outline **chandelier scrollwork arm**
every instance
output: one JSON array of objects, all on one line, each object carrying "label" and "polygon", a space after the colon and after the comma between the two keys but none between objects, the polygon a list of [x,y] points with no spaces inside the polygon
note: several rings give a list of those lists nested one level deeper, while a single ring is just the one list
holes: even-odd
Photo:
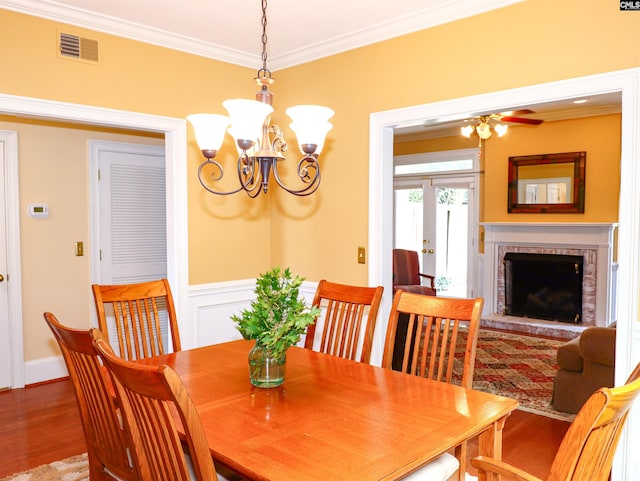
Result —
[{"label": "chandelier scrollwork arm", "polygon": [[307,154],[298,162],[297,169],[297,174],[300,179],[306,186],[300,189],[293,189],[286,186],[280,178],[277,169],[277,161],[273,166],[274,177],[278,185],[284,190],[291,194],[298,196],[305,196],[313,194],[318,188],[321,182],[320,167],[317,159],[317,155],[313,154]]},{"label": "chandelier scrollwork arm", "polygon": [[273,151],[280,152],[286,152],[288,148],[288,145],[284,139],[283,131],[279,126],[274,124],[270,127],[269,131],[273,134],[273,140],[271,143],[271,147]]},{"label": "chandelier scrollwork arm", "polygon": [[[219,195],[229,195],[237,193],[243,190],[242,186],[234,190],[225,192],[214,189],[208,184],[219,181],[224,175],[224,170],[221,164],[214,160],[215,152],[213,150],[213,156],[207,157],[205,161],[200,164],[198,170],[198,178],[201,184],[208,192]],[[212,168],[209,174],[205,174],[205,169]]]}]

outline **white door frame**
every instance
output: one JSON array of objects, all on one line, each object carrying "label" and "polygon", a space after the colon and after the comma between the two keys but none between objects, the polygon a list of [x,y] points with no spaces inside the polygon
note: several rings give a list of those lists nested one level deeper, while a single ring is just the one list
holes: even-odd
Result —
[{"label": "white door frame", "polygon": [[[167,276],[172,286],[178,319],[183,321],[179,324],[184,348],[196,347],[195,333],[187,319],[188,283],[188,262],[187,187],[186,121],[182,119],[76,104],[9,95],[0,93],[0,114],[30,116],[40,118],[101,126],[140,130],[165,134],[167,202]],[[17,233],[10,240],[10,248],[14,253],[19,246],[19,202],[16,194],[10,205],[7,222],[12,224],[11,231]],[[22,327],[21,296],[12,296],[10,327],[13,334],[22,336]],[[24,361],[22,349],[19,353],[15,353],[13,370],[14,388],[24,387]],[[12,176],[12,184],[17,188],[18,183],[17,164],[16,160],[16,169]],[[19,273],[17,268],[16,273],[12,273],[12,280]],[[22,339],[13,346],[22,346]],[[16,290],[20,287],[20,282],[12,281],[17,285]]]},{"label": "white door frame", "polygon": [[[555,100],[613,92],[622,92],[621,155],[621,180],[619,213],[618,250],[618,285],[625,288],[618,290],[618,334],[616,344],[616,384],[623,383],[626,376],[640,360],[640,323],[638,319],[640,279],[640,252],[636,249],[640,242],[640,128],[640,68],[630,69],[468,97],[370,114],[369,204],[369,285],[384,285],[385,293],[380,308],[380,321],[372,354],[372,362],[380,362],[386,326],[391,304],[391,259],[383,254],[392,249],[393,161],[393,140],[395,128],[419,125],[427,121],[437,122],[438,118],[463,118],[473,111],[506,111],[517,107]],[[640,413],[632,411],[614,463],[613,480],[629,481],[640,474],[640,462],[632,454],[631,445],[640,442]]]},{"label": "white door frame", "polygon": [[5,191],[7,266],[6,278],[8,293],[8,320],[11,367],[11,387],[22,387],[24,383],[23,352],[22,307],[20,238],[18,162],[18,137],[17,132],[9,131],[0,131],[0,139],[5,143]]}]

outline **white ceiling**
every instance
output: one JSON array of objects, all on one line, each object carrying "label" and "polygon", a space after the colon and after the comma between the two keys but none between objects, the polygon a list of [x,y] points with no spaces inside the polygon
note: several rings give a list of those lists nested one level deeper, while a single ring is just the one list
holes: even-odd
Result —
[{"label": "white ceiling", "polygon": [[[167,47],[257,69],[261,66],[261,0],[0,0],[0,7]],[[517,3],[524,0],[271,0],[267,8],[268,66],[272,71],[306,62],[401,35]]]}]

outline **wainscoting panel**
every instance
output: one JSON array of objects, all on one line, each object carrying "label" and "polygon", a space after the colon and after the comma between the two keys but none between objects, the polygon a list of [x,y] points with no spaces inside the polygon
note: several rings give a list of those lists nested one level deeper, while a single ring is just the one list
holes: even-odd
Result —
[{"label": "wainscoting panel", "polygon": [[[250,308],[250,304],[255,297],[255,279],[243,280],[189,286],[188,320],[179,320],[183,349],[221,343],[242,338],[231,319],[231,315],[238,314],[244,309]],[[318,283],[305,281],[301,287],[300,292],[308,305],[312,302]]]}]

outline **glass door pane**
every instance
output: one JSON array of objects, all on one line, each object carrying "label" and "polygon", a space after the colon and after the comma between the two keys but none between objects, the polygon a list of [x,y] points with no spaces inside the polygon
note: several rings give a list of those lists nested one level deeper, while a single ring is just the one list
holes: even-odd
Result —
[{"label": "glass door pane", "polygon": [[[426,202],[430,210],[425,214],[428,221],[427,249],[425,263],[427,271],[431,263],[436,276],[436,287],[440,295],[451,297],[468,297],[468,255],[470,242],[468,233],[469,225],[469,189],[465,187],[434,186],[428,189],[432,202]],[[432,243],[431,239],[435,239],[435,245],[429,248]]]}]

